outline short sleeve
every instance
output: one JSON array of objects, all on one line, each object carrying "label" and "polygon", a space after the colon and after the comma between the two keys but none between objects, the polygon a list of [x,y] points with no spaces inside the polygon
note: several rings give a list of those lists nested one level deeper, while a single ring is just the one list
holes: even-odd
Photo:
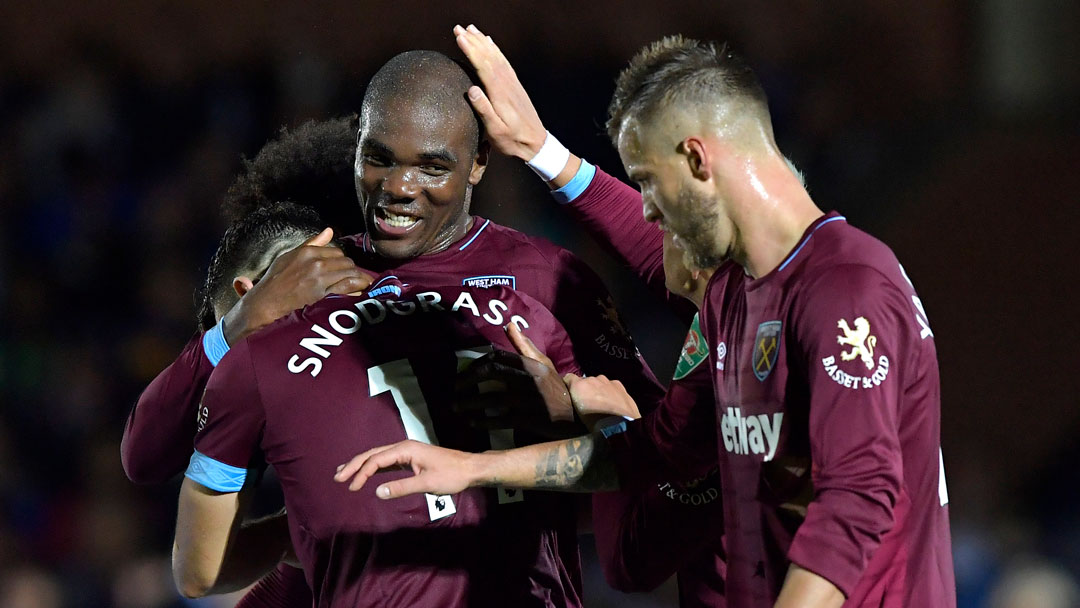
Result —
[{"label": "short sleeve", "polygon": [[870,266],[847,265],[833,268],[817,278],[794,305],[792,325],[797,348],[804,358],[809,387],[809,428],[814,496],[788,553],[793,562],[828,579],[849,596],[882,538],[894,523],[893,509],[900,495],[903,474],[898,422],[903,373],[910,360],[912,317],[904,307],[904,296],[886,277]]},{"label": "short sleeve", "polygon": [[195,436],[195,450],[185,476],[211,489],[222,492],[237,492],[243,485],[248,467],[257,453],[265,421],[265,416],[258,388],[248,342],[243,341],[231,350],[219,363],[211,375],[198,410],[198,430]]}]

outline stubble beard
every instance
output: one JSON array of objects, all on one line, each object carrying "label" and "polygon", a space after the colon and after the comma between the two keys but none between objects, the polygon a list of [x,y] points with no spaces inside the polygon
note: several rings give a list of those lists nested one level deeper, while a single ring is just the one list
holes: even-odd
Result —
[{"label": "stubble beard", "polygon": [[714,201],[685,187],[680,189],[677,202],[678,207],[685,219],[679,222],[675,233],[683,243],[684,253],[689,267],[698,270],[705,270],[717,267],[723,262],[726,256],[717,244],[716,233],[719,226],[719,215],[715,207]]}]

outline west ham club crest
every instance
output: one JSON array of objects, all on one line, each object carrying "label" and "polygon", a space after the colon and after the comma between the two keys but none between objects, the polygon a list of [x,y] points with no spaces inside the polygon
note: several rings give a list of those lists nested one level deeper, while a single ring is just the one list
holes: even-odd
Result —
[{"label": "west ham club crest", "polygon": [[754,344],[752,366],[755,377],[760,381],[764,381],[770,374],[777,361],[782,323],[778,320],[761,323],[758,328]]}]

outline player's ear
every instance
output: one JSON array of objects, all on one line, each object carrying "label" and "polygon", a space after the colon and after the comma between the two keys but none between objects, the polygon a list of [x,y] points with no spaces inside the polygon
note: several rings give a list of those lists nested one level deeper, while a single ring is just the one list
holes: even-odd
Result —
[{"label": "player's ear", "polygon": [[254,285],[253,280],[245,276],[236,276],[232,284],[234,290],[239,297],[243,297],[247,292],[251,290]]},{"label": "player's ear", "polygon": [[698,137],[690,136],[680,142],[677,149],[678,153],[684,156],[687,162],[691,175],[696,179],[704,181],[708,180],[711,176],[711,165],[714,159],[711,158],[710,152],[702,139]]},{"label": "player's ear", "polygon": [[469,183],[474,186],[480,182],[486,169],[490,153],[490,143],[485,140],[479,142],[476,154],[469,177]]}]

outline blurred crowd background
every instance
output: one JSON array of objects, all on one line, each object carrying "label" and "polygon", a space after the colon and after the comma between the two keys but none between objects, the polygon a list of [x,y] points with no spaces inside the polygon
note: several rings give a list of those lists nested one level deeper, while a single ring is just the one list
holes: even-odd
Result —
[{"label": "blurred crowd background", "polygon": [[[282,127],[358,111],[367,78],[388,58],[406,49],[427,48],[461,59],[450,32],[454,23],[475,23],[495,38],[517,69],[549,129],[574,151],[620,176],[624,174],[601,128],[616,73],[642,44],[671,33],[732,42],[753,64],[768,91],[780,146],[805,172],[811,193],[821,208],[835,209],[894,248],[922,296],[936,337],[943,382],[943,440],[961,607],[1078,607],[1080,566],[1080,358],[1076,356],[1080,211],[1080,4],[1072,0],[687,2],[365,2],[142,2],[41,0],[0,4],[0,316],[0,606],[7,608],[187,606],[173,591],[168,564],[178,485],[139,488],[126,480],[119,464],[119,442],[125,418],[142,387],[173,359],[195,328],[193,295],[224,226],[217,205],[242,163]],[[643,351],[660,376],[669,378],[685,329],[560,213],[537,178],[518,163],[497,157],[475,196],[475,213],[558,242],[592,261],[616,296]],[[671,592],[620,600],[590,566],[590,605],[674,605]],[[230,607],[234,597],[191,603]]]}]

